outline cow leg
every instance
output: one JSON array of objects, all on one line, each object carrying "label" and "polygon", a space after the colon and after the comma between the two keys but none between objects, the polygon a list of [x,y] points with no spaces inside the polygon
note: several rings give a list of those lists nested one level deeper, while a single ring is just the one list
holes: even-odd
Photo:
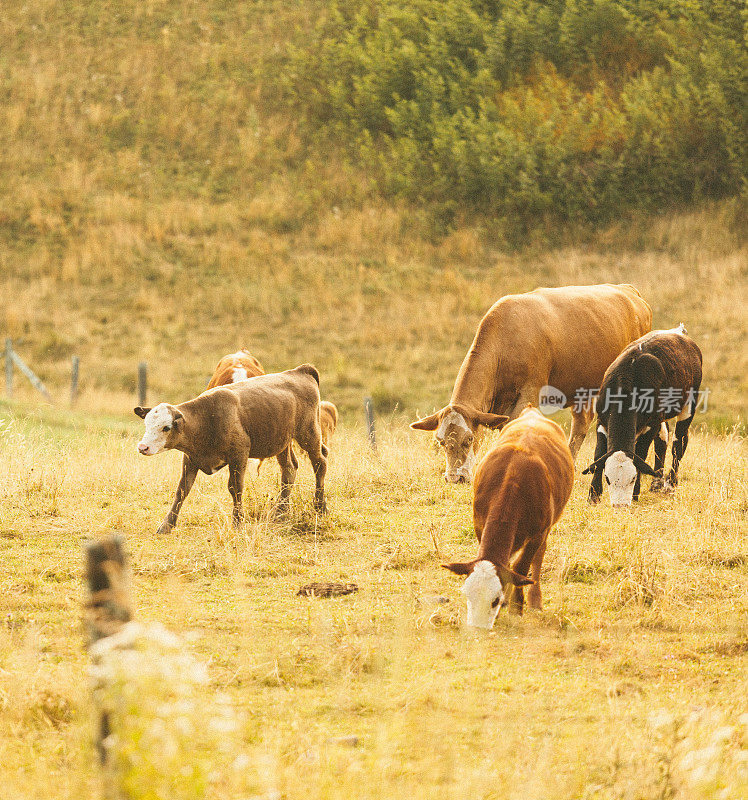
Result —
[{"label": "cow leg", "polygon": [[236,464],[229,464],[229,474],[228,489],[232,497],[233,503],[232,522],[234,527],[238,527],[243,523],[244,519],[242,500],[245,473],[247,465],[247,460],[243,459]]},{"label": "cow leg", "polygon": [[320,514],[326,514],[327,510],[324,493],[324,481],[326,476],[328,448],[322,441],[319,427],[315,425],[302,436],[296,440],[308,455],[315,474],[315,489],[314,508]]},{"label": "cow leg", "polygon": [[583,408],[579,411],[572,410],[572,425],[568,442],[574,462],[584,441],[590,424],[594,415],[594,410],[591,408]]},{"label": "cow leg", "polygon": [[[652,427],[644,431],[638,438],[635,445],[635,452],[642,460],[646,461],[650,446],[657,432],[656,428]],[[641,473],[637,471],[637,475],[634,488],[633,496],[633,500],[637,501],[640,495],[641,479]]]},{"label": "cow leg", "polygon": [[291,490],[295,481],[296,474],[298,467],[298,462],[290,443],[283,451],[276,456],[278,462],[281,470],[281,494],[273,512],[273,517],[277,519],[282,519],[287,516],[289,505],[289,501]]},{"label": "cow leg", "polygon": [[518,398],[507,413],[510,417],[510,421],[518,417],[528,404],[538,406],[540,394],[540,386],[526,385],[521,388]]},{"label": "cow leg", "polygon": [[694,416],[693,414],[686,419],[677,422],[675,428],[675,437],[672,449],[672,464],[666,484],[666,488],[671,488],[677,486],[678,480],[678,469],[688,444],[689,436],[689,428]]},{"label": "cow leg", "polygon": [[182,472],[173,503],[171,508],[167,515],[162,522],[157,531],[157,535],[169,533],[176,524],[179,512],[186,497],[193,485],[198,471],[187,456],[183,455]]},{"label": "cow leg", "polygon": [[547,537],[550,531],[550,529],[545,535],[543,542],[538,549],[533,558],[531,564],[531,572],[529,576],[535,582],[528,589],[528,606],[533,609],[542,610],[542,594],[540,586],[540,578],[543,559],[546,551],[547,543]]},{"label": "cow leg", "polygon": [[[588,496],[588,503],[593,504],[598,504],[601,500],[603,489],[602,483],[604,471],[604,465],[600,465],[594,470]],[[608,445],[607,434],[599,426],[597,433],[597,441],[593,461],[596,461],[607,453]]]},{"label": "cow leg", "polygon": [[320,447],[319,454],[308,453],[314,470],[315,478],[315,491],[314,506],[316,511],[321,514],[326,514],[327,510],[324,493],[324,483],[327,467],[327,458]]},{"label": "cow leg", "polygon": [[656,477],[652,481],[650,487],[650,491],[657,492],[664,490],[664,467],[670,434],[670,430],[667,423],[663,422],[654,439],[654,446],[655,456],[654,469],[656,473]]}]

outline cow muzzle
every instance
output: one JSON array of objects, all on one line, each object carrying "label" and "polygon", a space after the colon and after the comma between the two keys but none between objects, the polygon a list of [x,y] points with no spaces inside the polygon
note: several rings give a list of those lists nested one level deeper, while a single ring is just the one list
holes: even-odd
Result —
[{"label": "cow muzzle", "polygon": [[148,455],[150,454],[148,445],[139,442],[138,446],[138,450],[141,455]]},{"label": "cow muzzle", "polygon": [[463,473],[445,473],[444,478],[447,483],[460,484],[470,484],[470,477]]}]

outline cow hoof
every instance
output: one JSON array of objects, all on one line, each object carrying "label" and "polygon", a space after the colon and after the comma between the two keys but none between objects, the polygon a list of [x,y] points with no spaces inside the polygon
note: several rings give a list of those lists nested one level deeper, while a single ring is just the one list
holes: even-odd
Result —
[{"label": "cow hoof", "polygon": [[599,504],[601,500],[601,496],[596,494],[591,494],[589,495],[588,496],[587,501],[589,505],[595,505]]},{"label": "cow hoof", "polygon": [[322,516],[326,516],[329,512],[326,503],[315,503],[315,511],[318,515]]},{"label": "cow hoof", "polygon": [[284,522],[288,520],[289,516],[289,508],[288,504],[279,504],[272,508],[270,514],[270,520],[274,522]]},{"label": "cow hoof", "polygon": [[158,536],[171,533],[174,527],[173,525],[165,521],[159,527],[156,532],[157,537]]},{"label": "cow hoof", "polygon": [[666,485],[662,478],[657,478],[652,481],[650,488],[650,492],[662,492],[666,490]]}]

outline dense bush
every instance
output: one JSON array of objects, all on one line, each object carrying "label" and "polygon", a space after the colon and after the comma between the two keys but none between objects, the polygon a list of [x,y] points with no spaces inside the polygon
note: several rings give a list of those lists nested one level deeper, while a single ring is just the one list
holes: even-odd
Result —
[{"label": "dense bush", "polygon": [[739,193],[746,177],[746,56],[742,4],[736,0],[546,0],[328,0],[313,30],[298,36],[273,84],[283,83],[285,101],[293,102],[311,144],[320,151],[332,141],[342,144],[351,157],[368,165],[385,192],[440,204],[445,210],[464,208],[531,219],[546,216],[597,221],[609,218],[625,207],[656,207]]}]

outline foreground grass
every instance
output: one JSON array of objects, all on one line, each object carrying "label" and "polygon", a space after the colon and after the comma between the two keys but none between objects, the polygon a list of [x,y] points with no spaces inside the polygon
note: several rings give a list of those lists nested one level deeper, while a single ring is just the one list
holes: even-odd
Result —
[{"label": "foreground grass", "polygon": [[[416,798],[740,797],[748,788],[745,759],[746,614],[748,607],[745,442],[736,436],[694,435],[684,463],[682,484],[673,496],[646,496],[632,514],[585,504],[586,482],[580,478],[546,555],[543,612],[499,620],[493,633],[476,635],[465,628],[460,582],[439,568],[440,560],[473,556],[469,488],[444,485],[438,454],[400,422],[383,431],[379,455],[371,454],[359,429],[343,428],[335,436],[328,477],[330,517],[319,522],[311,514],[312,473],[307,462],[301,465],[292,524],[270,524],[264,515],[277,489],[277,468],[269,463],[246,491],[253,520],[237,533],[230,528],[225,477],[199,478],[173,536],[153,535],[178,481],[178,454],[146,459],[136,455],[137,424],[16,408],[0,415],[0,586],[3,625],[0,631],[0,759],[4,798],[47,798],[52,784],[57,798],[96,797],[99,789],[90,739],[92,728],[80,616],[83,541],[109,529],[123,531],[131,554],[139,619],[162,622],[188,637],[189,648],[208,664],[212,693],[227,692],[242,720],[239,765],[244,796],[296,798],[390,798],[404,794]],[[361,591],[338,601],[298,598],[295,591],[309,580],[355,580]],[[215,796],[232,796],[225,783]]]}]

